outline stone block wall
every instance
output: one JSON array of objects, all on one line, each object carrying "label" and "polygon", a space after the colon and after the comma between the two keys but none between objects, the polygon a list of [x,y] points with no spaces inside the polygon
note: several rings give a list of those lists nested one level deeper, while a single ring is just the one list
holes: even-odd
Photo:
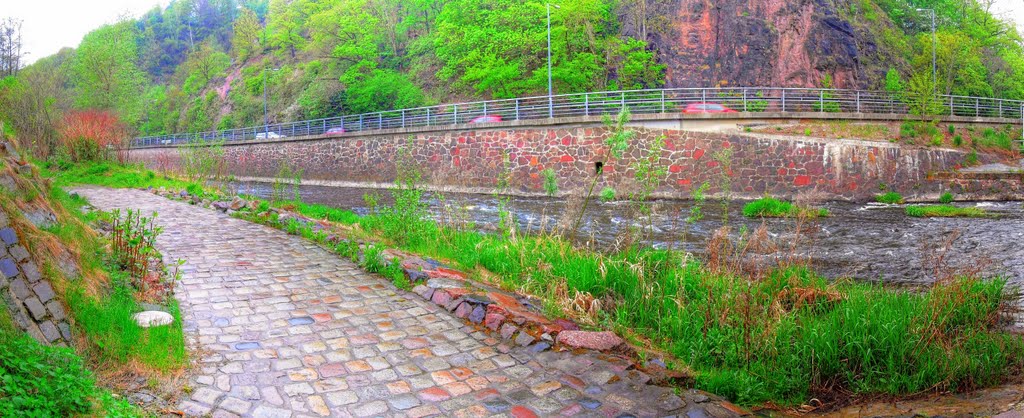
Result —
[{"label": "stone block wall", "polygon": [[[354,184],[391,183],[395,178],[399,149],[406,147],[428,183],[451,190],[478,190],[494,187],[505,169],[509,172],[514,193],[543,193],[543,170],[550,168],[556,172],[561,192],[573,192],[589,185],[598,165],[604,168],[598,187],[612,186],[622,194],[630,189],[631,167],[655,141],[660,141],[659,163],[669,174],[655,195],[670,198],[687,198],[692,189],[708,181],[713,195],[725,174],[729,180],[731,194],[736,197],[757,197],[767,194],[788,198],[809,192],[820,198],[842,200],[868,200],[884,185],[911,198],[935,198],[946,190],[979,198],[1005,198],[1022,196],[1020,177],[971,179],[938,175],[953,172],[964,162],[966,155],[962,150],[907,146],[885,142],[698,132],[664,129],[639,128],[624,156],[618,159],[611,157],[606,141],[611,133],[605,126],[565,127],[552,126],[367,135],[325,139],[311,138],[225,145],[226,173],[241,178],[274,178],[284,160],[303,171],[303,179],[325,183]],[[130,157],[154,169],[178,169],[180,158],[176,147],[133,149]]]},{"label": "stone block wall", "polygon": [[43,277],[38,266],[32,258],[15,231],[10,225],[10,219],[0,210],[0,295],[15,324],[41,343],[65,346],[72,342],[71,329],[68,322],[65,308],[58,299],[49,281]]}]

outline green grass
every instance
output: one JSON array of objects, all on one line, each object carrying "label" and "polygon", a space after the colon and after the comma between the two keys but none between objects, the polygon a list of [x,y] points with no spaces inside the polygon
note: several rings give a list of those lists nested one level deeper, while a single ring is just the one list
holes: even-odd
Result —
[{"label": "green grass", "polygon": [[43,176],[53,178],[56,186],[65,186],[79,184],[89,184],[115,188],[142,188],[151,186],[156,188],[163,187],[170,189],[186,189],[194,185],[184,181],[159,175],[150,170],[146,170],[140,166],[128,165],[126,166],[108,162],[86,162],[61,169],[54,166],[46,168],[46,164],[40,165]]},{"label": "green grass", "polygon": [[358,222],[359,216],[351,211],[318,204],[309,204],[301,202],[291,201],[282,201],[273,206],[290,208],[296,212],[312,219],[325,220],[346,224],[352,224]]},{"label": "green grass", "polygon": [[901,204],[905,201],[903,197],[900,193],[890,191],[882,194],[876,195],[876,201],[880,203],[893,204]]},{"label": "green grass", "polygon": [[939,201],[944,204],[948,204],[954,202],[954,198],[953,194],[949,192],[944,192],[940,197]]},{"label": "green grass", "polygon": [[132,314],[142,311],[134,298],[127,278],[122,272],[112,271],[111,276],[112,283],[108,292],[100,297],[91,297],[80,288],[73,288],[66,292],[66,300],[79,328],[86,334],[94,351],[101,360],[113,361],[121,364],[137,361],[159,371],[169,371],[184,366],[187,358],[180,314],[177,302],[172,297],[168,302],[169,311],[176,320],[171,325],[146,328],[142,328],[133,321]]},{"label": "green grass", "polygon": [[975,145],[986,148],[996,148],[1010,150],[1014,147],[1008,130],[1001,130],[997,131],[992,128],[985,128],[982,132],[981,137],[975,137],[973,140]]},{"label": "green grass", "polygon": [[991,216],[986,210],[975,207],[959,207],[946,204],[940,205],[915,205],[906,207],[905,211],[908,216],[917,217],[986,217]]},{"label": "green grass", "polygon": [[783,201],[770,197],[766,197],[747,203],[743,208],[743,214],[748,217],[803,217],[812,218],[829,216],[829,210],[822,208],[811,208],[801,207],[789,202]]}]

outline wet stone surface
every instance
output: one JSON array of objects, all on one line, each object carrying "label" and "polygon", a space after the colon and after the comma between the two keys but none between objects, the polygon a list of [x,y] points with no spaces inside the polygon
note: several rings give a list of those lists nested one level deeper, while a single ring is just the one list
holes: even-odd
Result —
[{"label": "wet stone surface", "polygon": [[156,220],[165,230],[156,243],[167,258],[187,260],[176,296],[180,301],[187,337],[204,354],[189,383],[193,390],[176,407],[190,416],[409,416],[549,416],[553,415],[604,416],[683,416],[703,413],[690,390],[678,397],[673,389],[644,384],[644,376],[619,360],[596,353],[572,354],[503,342],[497,333],[485,333],[421,296],[399,290],[382,277],[371,274],[305,240],[265,227],[141,191],[82,188],[77,191],[102,210],[131,207],[160,213]]}]

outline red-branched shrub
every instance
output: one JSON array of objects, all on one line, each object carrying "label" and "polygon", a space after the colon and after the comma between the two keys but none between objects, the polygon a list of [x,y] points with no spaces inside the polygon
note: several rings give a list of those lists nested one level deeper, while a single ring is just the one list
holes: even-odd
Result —
[{"label": "red-branched shrub", "polygon": [[68,112],[59,128],[59,146],[68,159],[76,162],[81,161],[96,161],[114,158],[123,163],[126,158],[128,135],[127,129],[114,114],[104,111],[89,110]]}]

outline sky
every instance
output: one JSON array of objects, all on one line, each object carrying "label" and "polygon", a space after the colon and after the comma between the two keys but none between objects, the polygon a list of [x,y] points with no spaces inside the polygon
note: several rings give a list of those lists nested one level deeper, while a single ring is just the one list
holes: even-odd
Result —
[{"label": "sky", "polygon": [[[75,47],[86,33],[104,24],[116,22],[123,15],[139,16],[157,5],[166,6],[169,0],[2,0],[4,4],[0,9],[0,18],[13,17],[23,20],[22,35],[24,45],[23,50],[29,54],[25,60],[26,65],[39,59],[54,54],[64,47]],[[997,14],[1005,18],[1012,19],[1024,30],[1024,0],[995,0],[994,8]]]}]

